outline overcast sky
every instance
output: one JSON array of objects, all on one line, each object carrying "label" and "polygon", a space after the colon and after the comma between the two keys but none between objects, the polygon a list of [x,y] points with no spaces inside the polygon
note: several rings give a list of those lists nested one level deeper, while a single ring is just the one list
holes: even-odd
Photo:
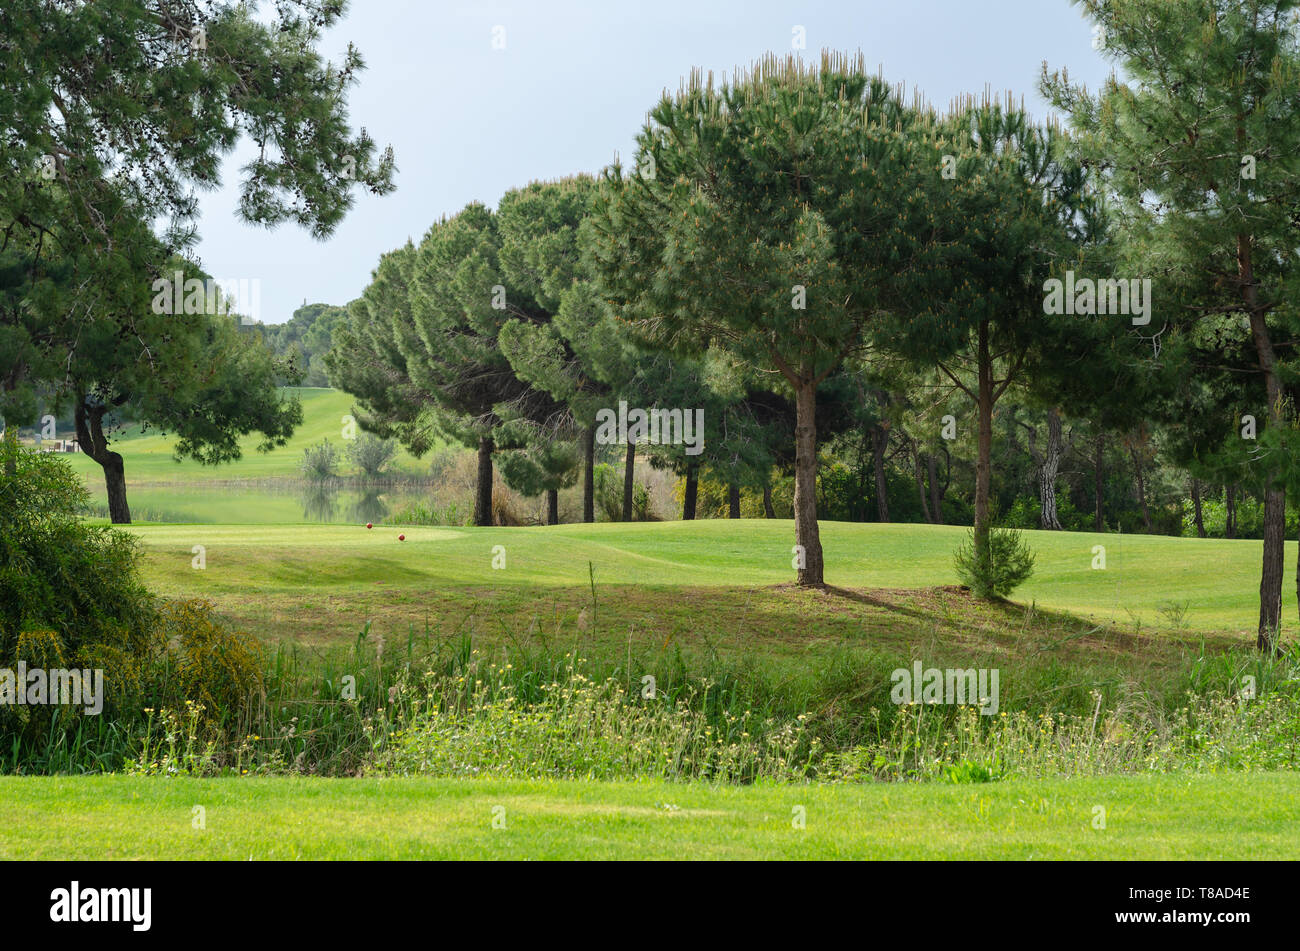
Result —
[{"label": "overcast sky", "polygon": [[[397,165],[396,192],[381,198],[359,195],[353,210],[331,238],[321,243],[289,224],[272,231],[240,223],[234,215],[240,166],[251,153],[242,148],[227,160],[222,189],[203,195],[198,256],[213,278],[260,280],[260,319],[279,324],[305,301],[343,304],[361,294],[381,253],[421,236],[432,222],[476,199],[492,206],[511,187],[581,172],[596,173],[618,154],[628,157],[648,109],[694,67],[729,73],[768,52],[789,53],[796,27],[804,27],[807,57],[825,48],[862,53],[890,79],[919,89],[938,107],[963,93],[1012,90],[1038,116],[1049,112],[1035,90],[1042,61],[1095,88],[1111,69],[1092,45],[1091,26],[1068,0],[661,0],[534,0],[527,2],[416,0],[352,0],[347,17],[324,38],[323,51],[336,61],[351,40],[368,64],[349,99],[353,126],[365,126],[380,146],[392,144]],[[504,49],[493,49],[494,32],[504,38]]]}]

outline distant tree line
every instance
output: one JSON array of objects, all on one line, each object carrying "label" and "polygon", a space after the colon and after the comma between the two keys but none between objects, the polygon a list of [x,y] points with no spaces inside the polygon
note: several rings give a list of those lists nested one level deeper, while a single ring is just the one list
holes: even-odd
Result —
[{"label": "distant tree line", "polygon": [[294,384],[309,387],[329,387],[325,356],[331,348],[333,332],[346,321],[346,308],[322,303],[310,303],[305,302],[293,312],[289,320],[276,324],[264,324],[259,322],[255,325],[271,352],[281,363],[283,369],[279,377],[281,385]]}]

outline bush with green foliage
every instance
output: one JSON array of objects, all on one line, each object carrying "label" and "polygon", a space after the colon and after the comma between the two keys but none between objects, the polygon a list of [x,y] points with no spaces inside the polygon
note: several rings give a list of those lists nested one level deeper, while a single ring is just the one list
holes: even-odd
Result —
[{"label": "bush with green foliage", "polygon": [[598,521],[618,522],[622,520],[623,478],[621,470],[607,463],[597,463],[593,469],[593,493],[595,514]]},{"label": "bush with green foliage", "polygon": [[[597,521],[623,522],[624,471],[621,465],[617,467],[606,463],[597,463],[593,469],[594,480],[593,493],[595,514]],[[631,521],[649,521],[655,519],[650,510],[650,491],[644,483],[634,481]]]},{"label": "bush with green foliage", "polygon": [[1022,495],[1016,497],[1014,501],[1005,514],[999,518],[999,522],[1005,527],[1017,529],[1037,529],[1040,525],[1041,503],[1036,499]]},{"label": "bush with green foliage", "polygon": [[382,477],[386,468],[391,464],[397,453],[397,446],[392,440],[384,439],[370,433],[359,433],[346,450],[347,459],[357,468],[359,474],[366,479],[378,479]]},{"label": "bush with green foliage", "polygon": [[[1001,525],[1006,528],[1035,530],[1041,528],[1041,501],[1036,497],[1022,495],[1017,496],[1005,515],[997,519]],[[1057,517],[1064,531],[1090,532],[1094,530],[1094,517],[1092,512],[1080,512],[1069,495],[1058,488],[1057,493]]]},{"label": "bush with green foliage", "polygon": [[[729,518],[729,484],[709,469],[698,481],[696,519],[723,518]],[[788,519],[793,518],[793,476],[779,476],[773,473],[772,500],[775,518]],[[740,507],[741,519],[766,518],[762,489],[743,485],[740,494]],[[680,506],[684,498],[685,476],[677,480],[673,493],[674,501]],[[819,495],[819,512],[823,504]],[[827,516],[828,520],[837,516]]]},{"label": "bush with green foliage", "polygon": [[158,676],[154,677],[151,705],[157,707],[178,707],[186,703],[199,705],[203,710],[202,722],[216,725],[249,726],[251,715],[265,698],[263,676],[265,657],[261,642],[246,632],[232,628],[220,621],[211,602],[191,599],[167,602],[161,606],[153,636],[160,652]]},{"label": "bush with green foliage", "polygon": [[1018,530],[995,527],[989,530],[987,547],[977,546],[973,530],[954,555],[955,567],[960,578],[978,597],[991,600],[1004,598],[1033,574],[1035,556]]},{"label": "bush with green foliage", "polygon": [[338,450],[327,440],[323,440],[320,443],[307,447],[299,467],[309,481],[323,482],[336,477],[339,458]]},{"label": "bush with green foliage", "polygon": [[[1249,495],[1239,494],[1235,504],[1236,538],[1261,538],[1263,529],[1263,504]],[[1227,506],[1224,498],[1205,497],[1202,502],[1202,519],[1208,538],[1227,538]],[[1178,506],[1181,516],[1181,533],[1183,537],[1197,537],[1194,502],[1189,498],[1181,501]],[[1300,530],[1300,512],[1287,511],[1285,535],[1293,539]]]},{"label": "bush with green foliage", "polygon": [[[817,485],[818,510],[822,518],[829,520],[854,521],[873,521],[877,519],[878,509],[875,497],[874,473],[869,469],[852,466],[840,460],[832,460],[820,466]],[[914,491],[895,491],[890,499],[891,516],[903,520],[921,520],[921,514],[915,503],[914,487],[904,484],[901,488]],[[897,473],[891,469],[887,476],[896,477]]]},{"label": "bush with green foliage", "polygon": [[[1184,534],[1183,524],[1184,514],[1180,505],[1175,503],[1170,505],[1149,507],[1150,525],[1149,530],[1145,519],[1140,511],[1130,511],[1122,512],[1117,520],[1119,533],[1128,534],[1145,534],[1178,537]],[[1257,504],[1255,510],[1261,517],[1255,528],[1256,537],[1262,537],[1262,505]]]},{"label": "bush with green foliage", "polygon": [[[117,702],[135,695],[136,680],[121,658],[145,655],[156,615],[153,600],[137,575],[138,544],[132,536],[107,526],[88,525],[78,516],[89,498],[80,477],[57,455],[21,449],[13,437],[0,442],[0,666],[12,670],[19,661],[42,667],[105,668],[105,690],[110,701]],[[5,706],[0,721],[18,732],[41,729],[49,723],[28,709]],[[21,725],[15,718],[19,709],[24,713]]]},{"label": "bush with green foliage", "polygon": [[61,456],[20,448],[13,433],[0,442],[0,669],[16,670],[20,661],[30,669],[103,670],[101,711],[87,716],[84,706],[0,704],[0,732],[6,736],[3,768],[36,772],[85,768],[116,742],[122,743],[149,704],[179,706],[189,701],[205,706],[211,726],[247,724],[262,695],[264,660],[256,640],[221,623],[208,602],[157,602],[139,579],[139,543],[128,533],[81,519],[88,497],[80,477]]}]

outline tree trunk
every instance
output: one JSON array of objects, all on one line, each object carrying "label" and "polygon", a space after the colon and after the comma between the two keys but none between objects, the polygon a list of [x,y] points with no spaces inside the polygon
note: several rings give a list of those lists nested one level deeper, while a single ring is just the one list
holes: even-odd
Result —
[{"label": "tree trunk", "polygon": [[1237,531],[1236,504],[1236,484],[1225,486],[1225,537],[1229,539],[1235,539]]},{"label": "tree trunk", "polygon": [[914,477],[917,488],[920,505],[926,523],[931,525],[934,521],[927,500],[925,480],[923,472],[922,455],[914,445],[912,453],[913,459]]},{"label": "tree trunk", "polygon": [[558,525],[558,489],[547,489],[547,525]]},{"label": "tree trunk", "polygon": [[772,501],[772,491],[770,483],[763,486],[763,495],[764,517],[770,519],[776,518]]},{"label": "tree trunk", "polygon": [[740,510],[740,488],[738,484],[732,483],[728,485],[728,519],[738,519],[741,517]]},{"label": "tree trunk", "polygon": [[626,450],[623,492],[622,521],[627,522],[632,521],[632,516],[634,489],[635,443],[629,439]]},{"label": "tree trunk", "polygon": [[1197,532],[1197,538],[1206,538],[1206,531],[1204,526],[1203,511],[1202,489],[1200,480],[1194,477],[1191,481],[1191,491],[1194,510],[1194,522]]},{"label": "tree trunk", "polygon": [[1130,453],[1133,462],[1138,499],[1143,518],[1145,533],[1152,534],[1152,526],[1148,502],[1146,496],[1144,467],[1141,461],[1139,446],[1134,442],[1130,447]]},{"label": "tree trunk", "polygon": [[1055,491],[1055,486],[1064,449],[1061,420],[1060,415],[1054,407],[1048,410],[1047,420],[1048,440],[1039,473],[1040,517],[1040,525],[1043,529],[1059,531],[1063,528],[1059,520]]},{"label": "tree trunk", "polygon": [[583,438],[584,460],[583,483],[583,523],[594,523],[594,467],[595,445],[595,426],[588,426],[584,432]]},{"label": "tree trunk", "polygon": [[683,502],[683,520],[694,520],[696,516],[698,489],[698,464],[693,461],[688,463]]},{"label": "tree trunk", "polygon": [[1095,531],[1099,533],[1105,531],[1105,524],[1103,514],[1103,489],[1104,485],[1103,472],[1105,434],[1099,431],[1097,436],[1094,463],[1095,520],[1094,525]]},{"label": "tree trunk", "polygon": [[493,522],[492,504],[494,440],[489,435],[480,437],[478,452],[478,462],[474,522],[475,526],[491,526]]},{"label": "tree trunk", "polygon": [[872,428],[872,442],[873,464],[877,506],[878,522],[890,522],[885,469],[885,453],[887,446],[888,434],[882,425],[877,425]]},{"label": "tree trunk", "polygon": [[989,536],[991,516],[990,510],[993,390],[992,360],[989,343],[989,321],[981,320],[978,327],[978,375],[977,408],[978,423],[974,528],[974,546],[977,557],[987,561],[990,557]]},{"label": "tree trunk", "polygon": [[1285,492],[1283,488],[1271,487],[1265,492],[1264,523],[1264,548],[1260,590],[1260,614],[1257,647],[1263,651],[1275,652],[1279,650],[1278,637],[1281,615],[1281,590],[1283,578],[1283,571],[1285,536]]},{"label": "tree trunk", "polygon": [[816,477],[817,473],[815,412],[816,408],[816,384],[810,381],[801,383],[796,391],[796,449],[794,507],[796,542],[802,549],[804,566],[797,571],[797,584],[807,586],[822,586],[824,582],[824,568],[822,547],[820,541],[816,507]]},{"label": "tree trunk", "polygon": [[103,433],[102,421],[107,409],[103,406],[87,407],[84,396],[79,394],[76,400],[74,419],[78,442],[83,452],[102,467],[105,480],[110,520],[114,524],[131,524],[131,516],[127,498],[123,458],[119,453],[108,449],[108,441]]},{"label": "tree trunk", "polygon": [[[1260,607],[1257,645],[1260,650],[1276,651],[1278,644],[1285,538],[1285,489],[1278,485],[1278,473],[1275,463],[1266,475],[1264,539],[1260,591]],[[1283,424],[1281,384],[1277,374],[1274,350],[1264,313],[1258,301],[1258,289],[1253,270],[1251,235],[1239,232],[1237,242],[1238,278],[1258,358],[1259,366],[1265,380],[1270,427],[1280,430]]]},{"label": "tree trunk", "polygon": [[123,457],[118,452],[108,452],[102,463],[106,485],[110,519],[113,524],[130,524],[132,520],[127,499]]},{"label": "tree trunk", "polygon": [[930,452],[927,456],[927,468],[929,485],[931,508],[935,524],[943,524],[942,501],[943,494],[938,481],[937,456]]}]

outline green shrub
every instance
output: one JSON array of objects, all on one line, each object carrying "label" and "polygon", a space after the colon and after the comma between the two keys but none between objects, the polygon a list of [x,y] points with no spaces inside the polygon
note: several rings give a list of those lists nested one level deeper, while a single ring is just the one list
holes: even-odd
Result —
[{"label": "green shrub", "polygon": [[[1037,529],[1041,527],[1041,501],[1035,496],[1017,496],[1005,516],[998,519],[999,526],[1015,529]],[[1092,512],[1080,512],[1075,506],[1068,493],[1058,489],[1056,494],[1057,514],[1058,519],[1064,531],[1092,531],[1094,527],[1094,517]]]},{"label": "green shrub", "polygon": [[[11,439],[0,442],[0,667],[14,669],[19,659],[34,667],[105,668],[105,713],[136,697],[134,668],[115,662],[122,657],[149,657],[151,633],[156,623],[155,602],[138,577],[139,548],[133,536],[106,526],[86,525],[78,516],[88,496],[78,475],[57,455],[23,450]],[[0,725],[21,736],[48,729],[55,712],[44,718],[10,705],[0,709]]]},{"label": "green shrub", "polygon": [[1026,496],[1017,496],[1005,515],[999,520],[1002,526],[1015,529],[1035,529],[1039,527],[1041,520],[1041,505],[1037,499]]},{"label": "green shrub", "polygon": [[648,487],[642,483],[635,483],[633,491],[632,520],[642,522],[653,520],[650,510],[650,493]]},{"label": "green shrub", "polygon": [[319,443],[305,448],[303,458],[300,464],[300,469],[308,480],[322,482],[336,477],[339,454],[337,449],[327,440],[323,440]]},{"label": "green shrub", "polygon": [[411,501],[399,505],[390,511],[384,518],[386,524],[393,525],[452,526],[465,526],[471,524],[473,512],[470,507],[463,507],[454,501],[441,506],[431,502]]},{"label": "green shrub", "polygon": [[[696,515],[697,519],[714,518],[724,519],[729,517],[729,486],[725,479],[717,479],[711,471],[699,479],[697,490],[697,504]],[[775,518],[793,518],[793,479],[774,477],[772,499]],[[744,519],[765,518],[762,487],[742,486],[740,494],[740,515]],[[674,499],[679,505],[684,499],[685,477],[678,480],[674,489]],[[840,515],[834,514],[823,516],[827,518],[844,518]],[[823,504],[819,495],[819,513],[823,511]]]},{"label": "green shrub", "polygon": [[623,474],[621,468],[616,470],[612,465],[605,463],[597,463],[593,469],[593,492],[595,515],[597,521],[617,522],[622,520],[623,486]]},{"label": "green shrub", "polygon": [[1020,532],[1014,529],[990,528],[987,547],[981,549],[976,544],[973,530],[954,555],[956,570],[962,581],[979,597],[985,599],[1003,599],[1032,575],[1035,558]]},{"label": "green shrub", "polygon": [[[617,467],[604,463],[597,463],[594,468],[594,507],[597,520],[616,522],[622,521],[623,515],[624,470],[621,465]],[[649,489],[642,483],[634,482],[632,505],[632,521],[652,521]],[[701,481],[701,491],[704,485]]]},{"label": "green shrub", "polygon": [[[879,509],[874,473],[869,456],[853,466],[837,461],[819,466],[817,481],[817,504],[819,516],[831,520],[856,521],[878,521]],[[891,520],[899,522],[925,522],[914,479],[895,466],[887,466],[885,471],[887,503]],[[789,506],[781,517],[792,518],[792,494]]]},{"label": "green shrub", "polygon": [[[1236,502],[1237,538],[1262,538],[1263,518],[1263,508],[1260,502],[1249,496],[1239,494]],[[1202,516],[1207,538],[1227,538],[1227,508],[1225,499],[1206,496],[1202,502]],[[1194,502],[1189,498],[1181,501],[1178,506],[1182,518],[1181,533],[1184,537],[1197,537]],[[1300,530],[1300,512],[1287,510],[1286,519],[1286,535],[1292,539]]]},{"label": "green shrub", "polygon": [[215,614],[211,602],[196,599],[165,602],[162,606],[153,638],[158,649],[160,666],[154,672],[151,703],[159,707],[177,708],[186,703],[202,705],[204,723],[233,725],[248,723],[265,698],[263,676],[265,657],[261,643],[254,636],[224,624]]},{"label": "green shrub", "polygon": [[357,469],[360,475],[367,479],[379,479],[383,474],[385,469],[391,464],[397,453],[396,445],[390,440],[382,439],[370,433],[360,433],[347,448],[346,453],[349,460]]},{"label": "green shrub", "polygon": [[21,449],[12,438],[0,441],[0,669],[16,670],[20,661],[30,669],[103,670],[101,711],[89,716],[83,706],[5,704],[0,707],[0,729],[6,736],[4,755],[9,769],[41,772],[99,767],[116,743],[121,749],[150,704],[203,709],[205,726],[216,729],[252,722],[261,701],[265,660],[259,643],[248,634],[228,629],[204,601],[157,602],[139,579],[139,545],[132,535],[106,526],[88,525],[79,517],[88,496],[80,478],[60,456]]}]

